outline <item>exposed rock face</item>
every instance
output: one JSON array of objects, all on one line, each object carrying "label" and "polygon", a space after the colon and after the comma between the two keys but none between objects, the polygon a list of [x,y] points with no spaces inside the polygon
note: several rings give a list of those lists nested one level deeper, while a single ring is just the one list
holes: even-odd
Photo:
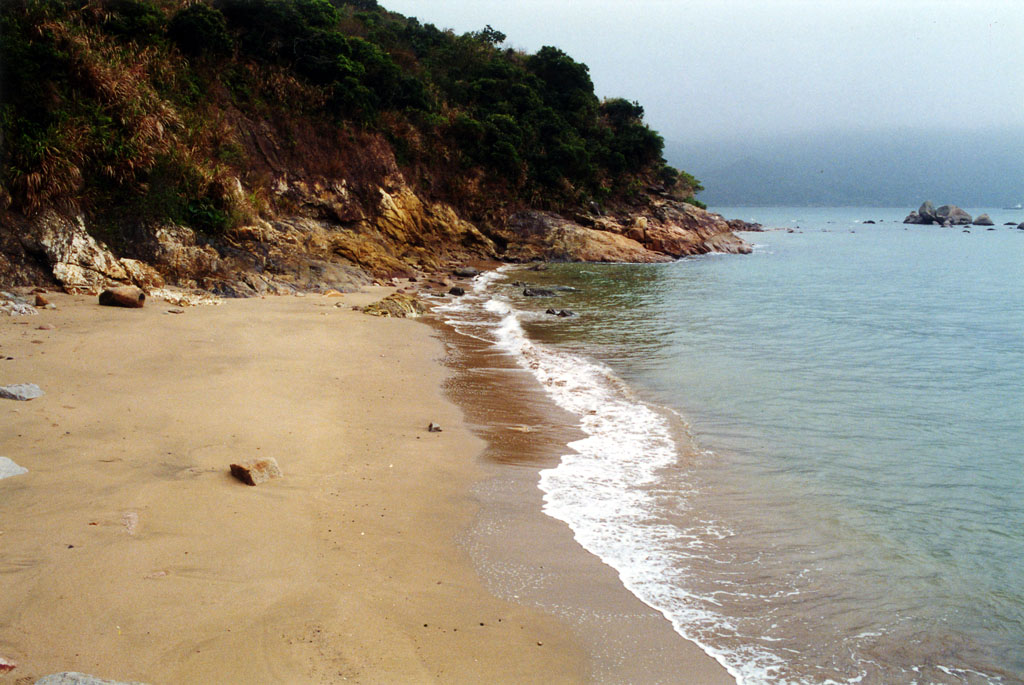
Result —
[{"label": "exposed rock face", "polygon": [[[354,189],[344,180],[292,179],[283,171],[271,187],[287,209],[216,236],[201,235],[189,227],[171,224],[138,227],[124,239],[126,254],[119,258],[89,234],[82,216],[66,217],[50,209],[31,219],[22,217],[0,222],[0,284],[25,285],[56,282],[70,292],[95,294],[107,288],[134,284],[149,294],[170,285],[232,297],[285,294],[309,290],[353,291],[377,278],[404,277],[449,270],[451,265],[482,260],[526,261],[537,260],[618,262],[658,262],[708,252],[748,253],[751,247],[733,233],[724,218],[668,197],[646,196],[646,204],[607,212],[595,207],[570,219],[551,212],[528,210],[497,216],[480,228],[464,220],[447,204],[423,200],[391,167],[375,184]],[[743,222],[739,230],[757,230]]]},{"label": "exposed rock face", "polygon": [[21,241],[26,251],[39,256],[49,265],[54,279],[63,285],[66,291],[80,293],[94,293],[112,283],[125,283],[129,281],[129,275],[117,259],[88,233],[82,215],[71,218],[58,214],[54,209],[42,212],[35,220],[24,223]]},{"label": "exposed rock face", "polygon": [[732,233],[728,224],[722,217],[682,202],[660,200],[647,210],[615,216],[578,216],[570,220],[548,212],[528,211],[512,215],[501,237],[509,244],[505,256],[521,262],[537,259],[560,261],[633,262],[647,263],[669,261],[683,256],[719,252],[739,254],[751,252],[750,245]]},{"label": "exposed rock face", "polygon": [[992,226],[995,224],[987,213],[983,213],[978,216],[973,221],[974,225],[983,226]]}]

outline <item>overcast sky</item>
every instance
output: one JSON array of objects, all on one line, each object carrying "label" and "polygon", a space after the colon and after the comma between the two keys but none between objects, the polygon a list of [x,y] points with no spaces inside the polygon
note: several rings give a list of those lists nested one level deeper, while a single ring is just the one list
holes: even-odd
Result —
[{"label": "overcast sky", "polygon": [[545,45],[555,45],[589,66],[598,97],[622,96],[645,106],[647,122],[668,140],[690,141],[728,137],[771,135],[809,130],[914,127],[970,129],[1005,126],[1024,127],[1024,0],[378,0],[385,8],[461,33],[490,25],[508,35],[507,45],[532,52]]}]

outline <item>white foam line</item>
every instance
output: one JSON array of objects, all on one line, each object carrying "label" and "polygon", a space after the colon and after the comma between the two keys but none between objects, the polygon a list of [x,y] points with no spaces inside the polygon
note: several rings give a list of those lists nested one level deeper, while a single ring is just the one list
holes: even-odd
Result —
[{"label": "white foam line", "polygon": [[[667,418],[630,396],[627,386],[607,368],[578,356],[555,353],[527,339],[516,312],[506,300],[490,299],[485,306],[490,312],[504,316],[495,330],[499,347],[513,354],[520,364],[533,373],[555,403],[578,416],[586,438],[568,444],[572,452],[563,456],[557,467],[540,471],[539,487],[544,493],[544,513],[568,524],[579,544],[616,570],[628,591],[665,616],[680,635],[694,643],[723,666],[738,683],[772,680],[772,672],[784,662],[776,655],[751,647],[741,654],[730,654],[702,642],[694,627],[737,629],[724,617],[698,607],[697,603],[718,604],[714,597],[699,597],[666,582],[679,556],[667,548],[681,536],[673,526],[652,523],[649,513],[656,504],[642,486],[656,484],[659,470],[677,463],[678,453]],[[744,666],[737,667],[737,656]]]}]

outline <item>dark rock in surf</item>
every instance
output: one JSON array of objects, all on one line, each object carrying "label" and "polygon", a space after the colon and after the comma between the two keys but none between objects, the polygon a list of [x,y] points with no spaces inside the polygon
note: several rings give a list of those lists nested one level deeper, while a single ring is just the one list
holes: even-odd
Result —
[{"label": "dark rock in surf", "polygon": [[992,226],[995,224],[987,213],[983,213],[974,219],[973,224],[979,226]]},{"label": "dark rock in surf", "polygon": [[541,288],[525,288],[522,294],[526,297],[553,297],[557,294],[553,290]]}]

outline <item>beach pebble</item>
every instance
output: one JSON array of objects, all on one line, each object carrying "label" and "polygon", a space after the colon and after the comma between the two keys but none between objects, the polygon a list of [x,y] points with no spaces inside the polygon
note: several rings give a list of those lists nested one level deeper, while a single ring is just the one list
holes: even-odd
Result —
[{"label": "beach pebble", "polygon": [[34,303],[36,307],[45,307],[50,304],[49,300],[40,293],[35,293]]},{"label": "beach pebble", "polygon": [[18,465],[12,460],[6,457],[0,457],[0,479],[11,477],[28,473],[27,469]]},{"label": "beach pebble", "polygon": [[45,676],[35,681],[35,685],[145,685],[137,682],[128,682],[109,680],[77,672],[63,672]]},{"label": "beach pebble", "polygon": [[168,310],[167,309],[167,313],[172,314],[183,314],[184,310],[180,308],[173,308]]},{"label": "beach pebble", "polygon": [[435,423],[431,422],[428,426],[428,432],[442,432],[442,430],[441,426]]},{"label": "beach pebble", "polygon": [[42,325],[37,327],[37,330],[41,330],[48,331],[56,330],[56,326],[52,324],[44,324]]},{"label": "beach pebble", "polygon": [[38,385],[32,384],[12,384],[14,385],[0,386],[0,398],[9,399],[20,401],[28,401],[42,396],[45,394]]},{"label": "beach pebble", "polygon": [[9,672],[17,667],[17,663],[12,660],[2,657],[0,657],[0,673],[5,673]]},{"label": "beach pebble", "polygon": [[283,475],[274,457],[260,459],[231,464],[230,469],[232,475],[239,480],[248,485],[253,486],[260,484],[274,478],[279,478]]}]

